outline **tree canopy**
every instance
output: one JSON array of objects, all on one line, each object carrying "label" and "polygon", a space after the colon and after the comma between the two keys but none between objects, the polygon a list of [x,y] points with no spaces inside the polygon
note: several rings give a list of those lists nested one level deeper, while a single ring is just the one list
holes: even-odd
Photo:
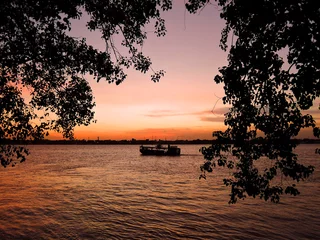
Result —
[{"label": "tree canopy", "polygon": [[[104,79],[110,83],[114,82],[118,84],[125,80],[126,76],[124,69],[131,67],[144,73],[151,69],[151,60],[138,49],[143,43],[147,36],[144,27],[153,20],[157,36],[164,36],[166,31],[164,21],[160,15],[161,11],[169,10],[172,6],[171,0],[119,0],[115,1],[65,0],[44,1],[38,0],[2,0],[0,4],[0,130],[0,140],[9,139],[14,140],[41,139],[51,130],[62,132],[64,137],[73,138],[73,130],[76,125],[89,125],[93,120],[94,114],[93,110],[94,104],[91,87],[85,77],[85,73],[93,75],[97,81]],[[86,26],[91,31],[99,31],[106,44],[106,51],[100,51],[93,46],[89,45],[84,38],[77,38],[70,35],[73,20],[81,19],[84,14],[90,16]],[[24,161],[28,152],[26,148],[2,144],[0,143],[0,158],[2,166],[7,166],[15,160]],[[118,51],[113,40],[114,35],[121,35],[123,39],[121,44],[128,50],[128,54],[122,56]],[[164,73],[162,70],[151,75],[152,81],[158,81]],[[26,92],[30,95],[30,99],[25,97]]]},{"label": "tree canopy", "polygon": [[[213,136],[218,139],[218,143],[202,150],[206,161],[202,167],[203,172],[211,172],[214,165],[225,166],[233,170],[232,176],[223,182],[231,188],[230,203],[250,196],[278,202],[281,194],[287,193],[295,195],[299,193],[294,183],[285,186],[274,181],[279,174],[298,182],[306,178],[314,171],[314,167],[301,164],[294,150],[296,146],[291,140],[304,128],[313,128],[314,136],[319,137],[320,132],[312,116],[303,112],[311,107],[320,94],[320,58],[319,1],[297,0],[258,0],[254,1],[240,0],[215,0],[221,11],[220,17],[227,22],[221,34],[220,48],[229,52],[227,65],[219,69],[220,74],[214,78],[215,82],[224,85],[225,95],[222,102],[231,106],[230,110],[225,116],[226,131],[213,132]],[[75,125],[89,125],[93,120],[93,111],[94,103],[91,88],[84,74],[92,74],[98,82],[102,79],[119,84],[126,79],[125,68],[132,67],[144,73],[151,69],[151,59],[138,50],[146,38],[147,34],[143,27],[155,20],[155,32],[159,37],[166,34],[165,24],[160,13],[171,9],[173,0],[118,0],[112,1],[66,0],[45,1],[35,0],[2,0],[0,4],[0,140],[6,139],[19,140],[43,138],[51,129],[63,133],[63,137],[72,138]],[[84,14],[88,14],[87,28],[92,31],[99,31],[106,44],[106,51],[100,51],[87,43],[85,38],[75,38],[70,35],[73,20],[80,19]],[[28,153],[27,148],[0,143],[0,158],[2,166],[7,166],[16,160],[23,161]],[[186,7],[189,12],[195,13],[214,1],[206,0],[187,0]],[[113,36],[119,34],[123,37],[122,45],[128,50],[128,55],[122,56],[114,45]],[[258,160],[270,162],[265,169],[258,169],[257,164]],[[150,78],[154,81],[158,81],[164,71],[155,72]],[[26,90],[30,97],[29,101],[24,95]],[[231,45],[226,43],[231,36]]]},{"label": "tree canopy", "polygon": [[[320,93],[320,1],[296,0],[289,1],[277,0],[258,0],[254,1],[238,0],[218,0],[218,5],[221,9],[220,17],[226,21],[225,27],[222,31],[220,46],[225,51],[229,48],[228,65],[219,69],[220,74],[214,77],[215,82],[224,84],[225,95],[222,103],[232,105],[229,111],[225,116],[225,123],[227,130],[223,132],[214,132],[213,136],[220,142],[202,150],[206,161],[202,168],[204,172],[211,171],[216,164],[233,169],[232,177],[223,180],[226,185],[231,187],[230,203],[234,203],[238,200],[250,196],[278,202],[281,194],[286,193],[295,195],[300,193],[294,183],[307,178],[314,170],[314,166],[305,166],[298,161],[298,156],[294,151],[296,145],[291,140],[304,128],[313,128],[314,136],[319,137],[319,130],[313,117],[301,111],[310,108]],[[185,5],[192,14],[196,12],[211,1],[205,0],[191,0]],[[292,184],[285,185],[274,181],[277,175],[282,175],[293,180]],[[268,159],[267,167],[261,170],[256,166],[259,159]],[[232,36],[231,46],[227,45],[227,39]]]}]

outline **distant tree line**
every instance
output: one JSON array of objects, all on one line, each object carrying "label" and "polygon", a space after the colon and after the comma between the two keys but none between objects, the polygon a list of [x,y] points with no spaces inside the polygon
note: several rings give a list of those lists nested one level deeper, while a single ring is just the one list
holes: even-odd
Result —
[{"label": "distant tree line", "polygon": [[[45,139],[37,140],[15,140],[5,139],[7,140],[2,140],[2,144],[26,145],[100,145],[98,144],[105,145],[119,145],[123,144],[136,145],[153,145],[161,143],[162,144],[177,144],[175,145],[184,144],[211,144],[209,145],[216,144],[221,144],[218,140],[201,139],[187,140],[161,140],[163,139],[155,140],[147,140],[149,139],[142,140],[138,140],[134,139],[130,140],[122,139],[124,140],[84,140],[86,139],[79,140],[75,139],[71,140],[66,139],[58,140],[49,140]],[[291,139],[290,141],[295,144],[320,144],[320,139]],[[259,140],[252,140],[251,143],[259,145],[260,144],[266,144],[266,139],[261,139]],[[232,144],[236,142],[231,140],[225,143]]]}]

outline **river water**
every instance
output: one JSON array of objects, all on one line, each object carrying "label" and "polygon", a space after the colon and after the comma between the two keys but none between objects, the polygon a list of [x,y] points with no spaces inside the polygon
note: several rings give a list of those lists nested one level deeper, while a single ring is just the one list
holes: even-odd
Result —
[{"label": "river water", "polygon": [[207,175],[207,180],[199,180],[200,168],[203,158],[199,152],[200,145],[181,145],[182,155],[177,157],[140,156],[138,145],[38,145],[30,146],[31,154],[26,162],[11,168],[0,168],[0,239],[320,239],[320,155],[315,154],[316,145],[300,145],[297,150],[303,162],[317,167],[315,173],[306,181],[299,184],[301,195],[294,197],[284,195],[280,204],[275,204],[257,199],[248,199],[229,206],[229,189],[223,185],[222,179],[232,174],[227,169],[215,168],[213,173]]}]

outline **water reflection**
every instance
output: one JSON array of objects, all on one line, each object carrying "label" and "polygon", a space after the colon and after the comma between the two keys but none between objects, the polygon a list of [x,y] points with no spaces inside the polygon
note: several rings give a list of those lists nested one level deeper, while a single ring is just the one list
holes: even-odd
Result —
[{"label": "water reflection", "polygon": [[1,183],[0,192],[0,239],[133,239],[183,239],[187,238],[196,239],[284,239],[319,238],[320,214],[318,208],[320,201],[316,196],[320,196],[319,155],[315,155],[311,145],[305,145],[298,150],[304,155],[305,161],[318,167],[312,178],[303,184],[304,188],[300,188],[302,195],[295,198],[286,196],[280,206],[253,199],[242,201],[235,205],[228,205],[228,190],[222,183],[222,178],[232,174],[226,169],[217,169],[204,180],[198,180],[200,172],[199,167],[203,160],[196,145],[181,145],[183,155],[177,158],[167,157],[141,156],[137,146],[105,146],[32,146],[31,158],[25,163],[9,169],[1,169],[0,179]]}]

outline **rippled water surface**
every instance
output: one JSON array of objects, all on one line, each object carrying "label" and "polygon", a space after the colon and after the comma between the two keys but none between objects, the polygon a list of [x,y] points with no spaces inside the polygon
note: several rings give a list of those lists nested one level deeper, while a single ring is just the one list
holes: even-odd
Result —
[{"label": "rippled water surface", "polygon": [[229,189],[222,184],[222,179],[231,173],[226,169],[214,169],[213,173],[207,176],[207,180],[199,180],[199,166],[204,161],[198,150],[200,145],[181,145],[183,156],[172,157],[140,156],[139,146],[83,145],[74,146],[58,145],[30,146],[31,154],[28,161],[13,168],[0,169],[0,239],[320,239],[320,156],[314,153],[316,145],[300,145],[297,150],[304,163],[315,165],[317,169],[311,178],[300,184],[301,195],[296,197],[284,196],[280,205],[253,199],[247,199],[234,205],[228,205]]}]

